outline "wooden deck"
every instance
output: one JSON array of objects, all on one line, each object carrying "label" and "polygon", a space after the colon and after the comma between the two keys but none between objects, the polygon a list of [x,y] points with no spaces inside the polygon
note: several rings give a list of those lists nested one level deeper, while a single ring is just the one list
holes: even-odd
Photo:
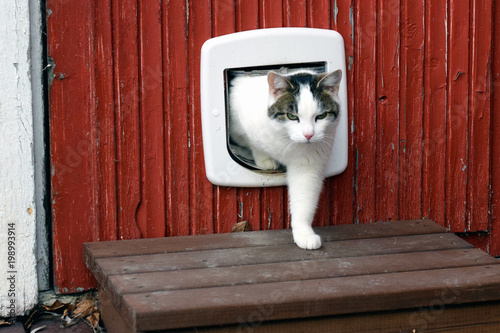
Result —
[{"label": "wooden deck", "polygon": [[430,220],[418,220],[369,224],[322,227],[316,229],[323,239],[323,247],[315,251],[301,250],[293,244],[290,230],[281,230],[92,243],[85,244],[84,254],[87,265],[99,282],[101,316],[110,333],[159,331],[192,332],[451,332],[500,332],[500,261],[475,248]]}]

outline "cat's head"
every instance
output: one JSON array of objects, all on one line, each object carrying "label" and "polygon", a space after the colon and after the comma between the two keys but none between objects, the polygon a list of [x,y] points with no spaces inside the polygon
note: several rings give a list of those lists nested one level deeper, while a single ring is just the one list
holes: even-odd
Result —
[{"label": "cat's head", "polygon": [[317,74],[310,72],[300,72],[285,76],[270,71],[267,76],[269,88],[269,102],[268,115],[277,129],[285,129],[291,141],[298,143],[310,143],[322,141],[330,135],[332,127],[339,115],[340,109],[338,94],[339,86],[342,76],[342,71],[338,70],[331,73]]}]

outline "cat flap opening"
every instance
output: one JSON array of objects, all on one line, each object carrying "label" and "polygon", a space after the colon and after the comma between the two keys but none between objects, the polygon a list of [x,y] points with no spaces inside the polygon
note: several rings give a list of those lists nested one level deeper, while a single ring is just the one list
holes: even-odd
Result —
[{"label": "cat flap opening", "polygon": [[347,165],[347,105],[345,60],[343,39],[336,31],[307,28],[270,28],[236,33],[210,39],[203,45],[201,53],[201,107],[204,153],[206,174],[210,182],[217,185],[251,187],[286,185],[286,175],[283,168],[276,170],[262,170],[257,167],[251,156],[245,148],[236,145],[230,140],[231,129],[229,125],[228,98],[229,88],[232,80],[240,75],[257,74],[265,74],[270,71],[286,74],[286,72],[303,69],[320,73],[331,72],[338,69],[342,70],[342,78],[338,92],[340,112],[331,154],[326,171],[327,177],[341,173]]},{"label": "cat flap opening", "polygon": [[286,172],[286,167],[282,165],[277,169],[269,169],[258,167],[253,158],[252,153],[249,147],[243,145],[239,145],[235,141],[231,139],[232,135],[231,127],[230,101],[231,82],[237,77],[242,76],[257,76],[266,75],[271,71],[284,75],[298,71],[306,70],[311,72],[322,73],[326,72],[326,62],[318,62],[316,63],[308,63],[286,64],[272,65],[256,67],[233,68],[224,70],[225,92],[226,131],[227,144],[227,148],[230,155],[233,160],[242,166],[251,170],[262,173],[277,174]]}]

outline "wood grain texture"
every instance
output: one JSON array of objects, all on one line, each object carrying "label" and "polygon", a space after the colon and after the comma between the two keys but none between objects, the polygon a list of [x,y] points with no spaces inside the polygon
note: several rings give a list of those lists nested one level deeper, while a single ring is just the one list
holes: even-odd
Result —
[{"label": "wood grain texture", "polygon": [[490,225],[490,216],[489,212],[490,194],[489,186],[490,178],[490,160],[491,92],[491,58],[492,46],[491,42],[492,26],[493,1],[471,2],[471,10],[470,55],[471,59],[470,66],[471,77],[469,87],[469,105],[470,115],[468,157],[469,163],[467,170],[469,180],[467,189],[468,193],[467,204],[467,231],[476,231],[487,230]]},{"label": "wood grain texture", "polygon": [[189,111],[188,106],[188,59],[187,29],[188,25],[186,11],[186,1],[173,1],[166,4],[166,14],[168,18],[166,23],[164,39],[168,49],[166,59],[167,76],[165,83],[168,92],[165,96],[167,101],[166,108],[166,140],[167,196],[167,236],[187,235],[190,231],[190,223],[177,223],[173,221],[190,221],[190,214],[189,207],[190,203],[189,180],[189,151],[190,141],[188,115]]},{"label": "wood grain texture", "polygon": [[400,81],[400,99],[399,178],[399,214],[401,219],[407,219],[413,216],[422,216],[422,194],[423,190],[422,181],[423,174],[422,169],[423,154],[422,145],[423,133],[424,79],[424,54],[425,34],[424,25],[425,1],[406,0],[401,3],[401,40]]},{"label": "wood grain texture", "polygon": [[112,40],[112,9],[110,1],[102,1],[99,10],[94,6],[96,16],[95,23],[96,34],[93,46],[96,54],[95,69],[95,97],[98,102],[95,110],[93,127],[97,127],[98,140],[99,144],[97,148],[98,180],[94,185],[98,190],[98,219],[99,235],[98,240],[113,240],[117,238],[117,205],[116,168],[116,147],[114,103],[115,99],[113,81],[114,66]]},{"label": "wood grain texture", "polygon": [[362,4],[356,1],[355,16],[355,50],[354,54],[355,72],[354,83],[355,81],[354,124],[357,140],[354,149],[356,168],[356,178],[354,184],[356,192],[355,204],[356,208],[356,223],[367,223],[376,221],[376,187],[377,183],[376,174],[376,121],[377,117],[376,88],[377,50],[376,42],[377,34],[377,22],[376,1]]},{"label": "wood grain texture", "polygon": [[423,203],[422,211],[424,216],[432,219],[441,225],[445,225],[445,164],[446,122],[446,109],[447,101],[446,97],[447,59],[446,55],[447,37],[446,31],[447,27],[446,17],[448,8],[446,2],[440,1],[427,1],[426,5],[425,22],[425,39],[424,78],[425,76],[424,92],[425,96],[423,117],[424,121],[423,146]]},{"label": "wood grain texture", "polygon": [[[88,2],[78,4],[72,7],[59,6],[53,9],[54,17],[48,21],[48,30],[53,31],[66,31],[66,33],[52,38],[48,41],[48,48],[57,68],[54,73],[50,96],[51,192],[53,237],[54,275],[56,290],[60,292],[70,292],[78,289],[96,286],[92,277],[86,270],[81,258],[81,247],[76,246],[88,241],[97,240],[98,218],[98,190],[97,185],[98,168],[96,154],[96,146],[97,134],[94,120],[96,103],[94,94],[95,72],[87,64],[96,62],[91,45],[95,32],[92,18],[95,3]],[[71,17],[74,11],[82,14],[70,21],[65,17]],[[103,235],[108,234],[104,230]]]},{"label": "wood grain texture", "polygon": [[[493,166],[500,166],[500,133],[494,129],[491,136],[491,161],[492,169],[491,192],[492,196],[491,207],[491,234],[488,243],[490,252],[496,255],[500,255],[500,177],[497,177],[497,171]],[[500,128],[500,94],[498,93],[500,90],[500,33],[495,33],[493,37],[494,50],[492,58],[492,109],[492,129]],[[494,2],[494,13],[493,28],[495,32],[500,31],[500,3]]]},{"label": "wood grain texture", "polygon": [[450,42],[449,59],[448,92],[446,150],[447,157],[446,184],[446,214],[448,221],[454,221],[452,226],[455,231],[464,231],[466,220],[467,185],[468,145],[468,111],[469,97],[468,92],[469,74],[469,21],[463,19],[463,15],[469,11],[469,3],[462,1],[450,1],[449,38]]},{"label": "wood grain texture", "polygon": [[400,14],[399,1],[378,0],[377,5],[377,18],[384,23],[378,24],[377,41],[377,69],[376,92],[377,105],[376,124],[376,146],[375,175],[377,184],[375,194],[375,219],[379,221],[398,220],[399,196],[398,190],[399,172],[399,114],[399,70],[400,46],[399,42],[400,34]]},{"label": "wood grain texture", "polygon": [[141,185],[141,174],[140,159],[137,155],[141,150],[139,116],[140,118],[139,98],[139,46],[137,42],[138,38],[138,13],[137,2],[132,0],[120,2],[113,2],[113,18],[114,16],[113,34],[122,37],[114,40],[115,72],[115,90],[117,157],[117,189],[118,215],[118,238],[123,239],[141,238],[141,231],[139,227],[137,213],[142,200]]},{"label": "wood grain texture", "polygon": [[203,155],[200,98],[199,94],[200,88],[200,66],[201,48],[204,42],[212,36],[211,31],[211,16],[210,12],[211,0],[196,1],[196,6],[189,6],[189,16],[197,19],[188,26],[189,44],[189,89],[190,108],[189,115],[191,140],[190,143],[191,154],[190,167],[190,220],[185,222],[190,224],[191,228],[191,234],[205,234],[214,232],[214,190],[212,184],[206,179]]},{"label": "wood grain texture", "polygon": [[337,31],[343,36],[344,40],[346,63],[347,97],[347,113],[349,130],[348,131],[348,146],[353,148],[348,149],[348,164],[345,171],[341,174],[326,180],[325,185],[326,191],[331,192],[331,214],[330,218],[333,224],[350,224],[355,222],[356,215],[355,196],[356,189],[355,185],[357,166],[355,160],[356,135],[354,123],[355,107],[354,109],[355,97],[355,85],[354,44],[355,40],[354,35],[354,22],[355,18],[353,14],[354,9],[353,2],[343,1],[335,1],[332,6],[331,24],[333,29]]},{"label": "wood grain texture", "polygon": [[248,220],[254,230],[280,229],[291,226],[286,188],[244,189],[215,187],[206,179],[203,154],[199,84],[201,47],[208,38],[238,31],[276,27],[312,27],[338,30],[344,38],[347,71],[348,165],[345,172],[325,181],[314,225],[350,224],[395,219],[432,218],[453,232],[459,232],[473,244],[494,254],[500,254],[500,231],[497,220],[499,183],[497,118],[493,112],[499,108],[495,92],[498,88],[498,3],[493,1],[378,1],[366,2],[343,0],[206,0],[194,1],[175,0],[156,3],[129,1],[92,1],[85,4],[48,0],[48,52],[55,64],[50,96],[51,174],[55,284],[61,292],[75,292],[95,285],[81,262],[82,243],[87,241],[229,232],[235,222]]},{"label": "wood grain texture", "polygon": [[164,103],[163,78],[164,74],[163,67],[163,51],[161,26],[162,16],[162,9],[160,3],[139,2],[139,37],[140,47],[139,52],[140,62],[139,67],[140,89],[139,93],[140,99],[140,127],[141,137],[140,148],[141,154],[140,158],[141,162],[140,168],[141,174],[141,189],[142,199],[137,211],[137,221],[143,238],[164,237],[166,230],[165,223],[160,223],[166,219],[165,180]]}]

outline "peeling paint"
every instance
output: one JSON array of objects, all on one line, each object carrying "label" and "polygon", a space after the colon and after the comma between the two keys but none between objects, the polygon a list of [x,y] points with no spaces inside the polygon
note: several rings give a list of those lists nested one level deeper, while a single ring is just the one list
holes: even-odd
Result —
[{"label": "peeling paint", "polygon": [[351,37],[353,40],[354,36],[354,28],[355,30],[354,21],[354,9],[352,5],[352,3],[349,9],[349,20],[351,28]]},{"label": "peeling paint", "polygon": [[338,12],[337,0],[335,0],[334,3],[333,7],[333,11],[334,21],[335,25],[337,25],[337,18],[338,14],[339,10]]},{"label": "peeling paint", "polygon": [[348,70],[351,70],[354,62],[354,57],[352,56],[348,56]]}]

